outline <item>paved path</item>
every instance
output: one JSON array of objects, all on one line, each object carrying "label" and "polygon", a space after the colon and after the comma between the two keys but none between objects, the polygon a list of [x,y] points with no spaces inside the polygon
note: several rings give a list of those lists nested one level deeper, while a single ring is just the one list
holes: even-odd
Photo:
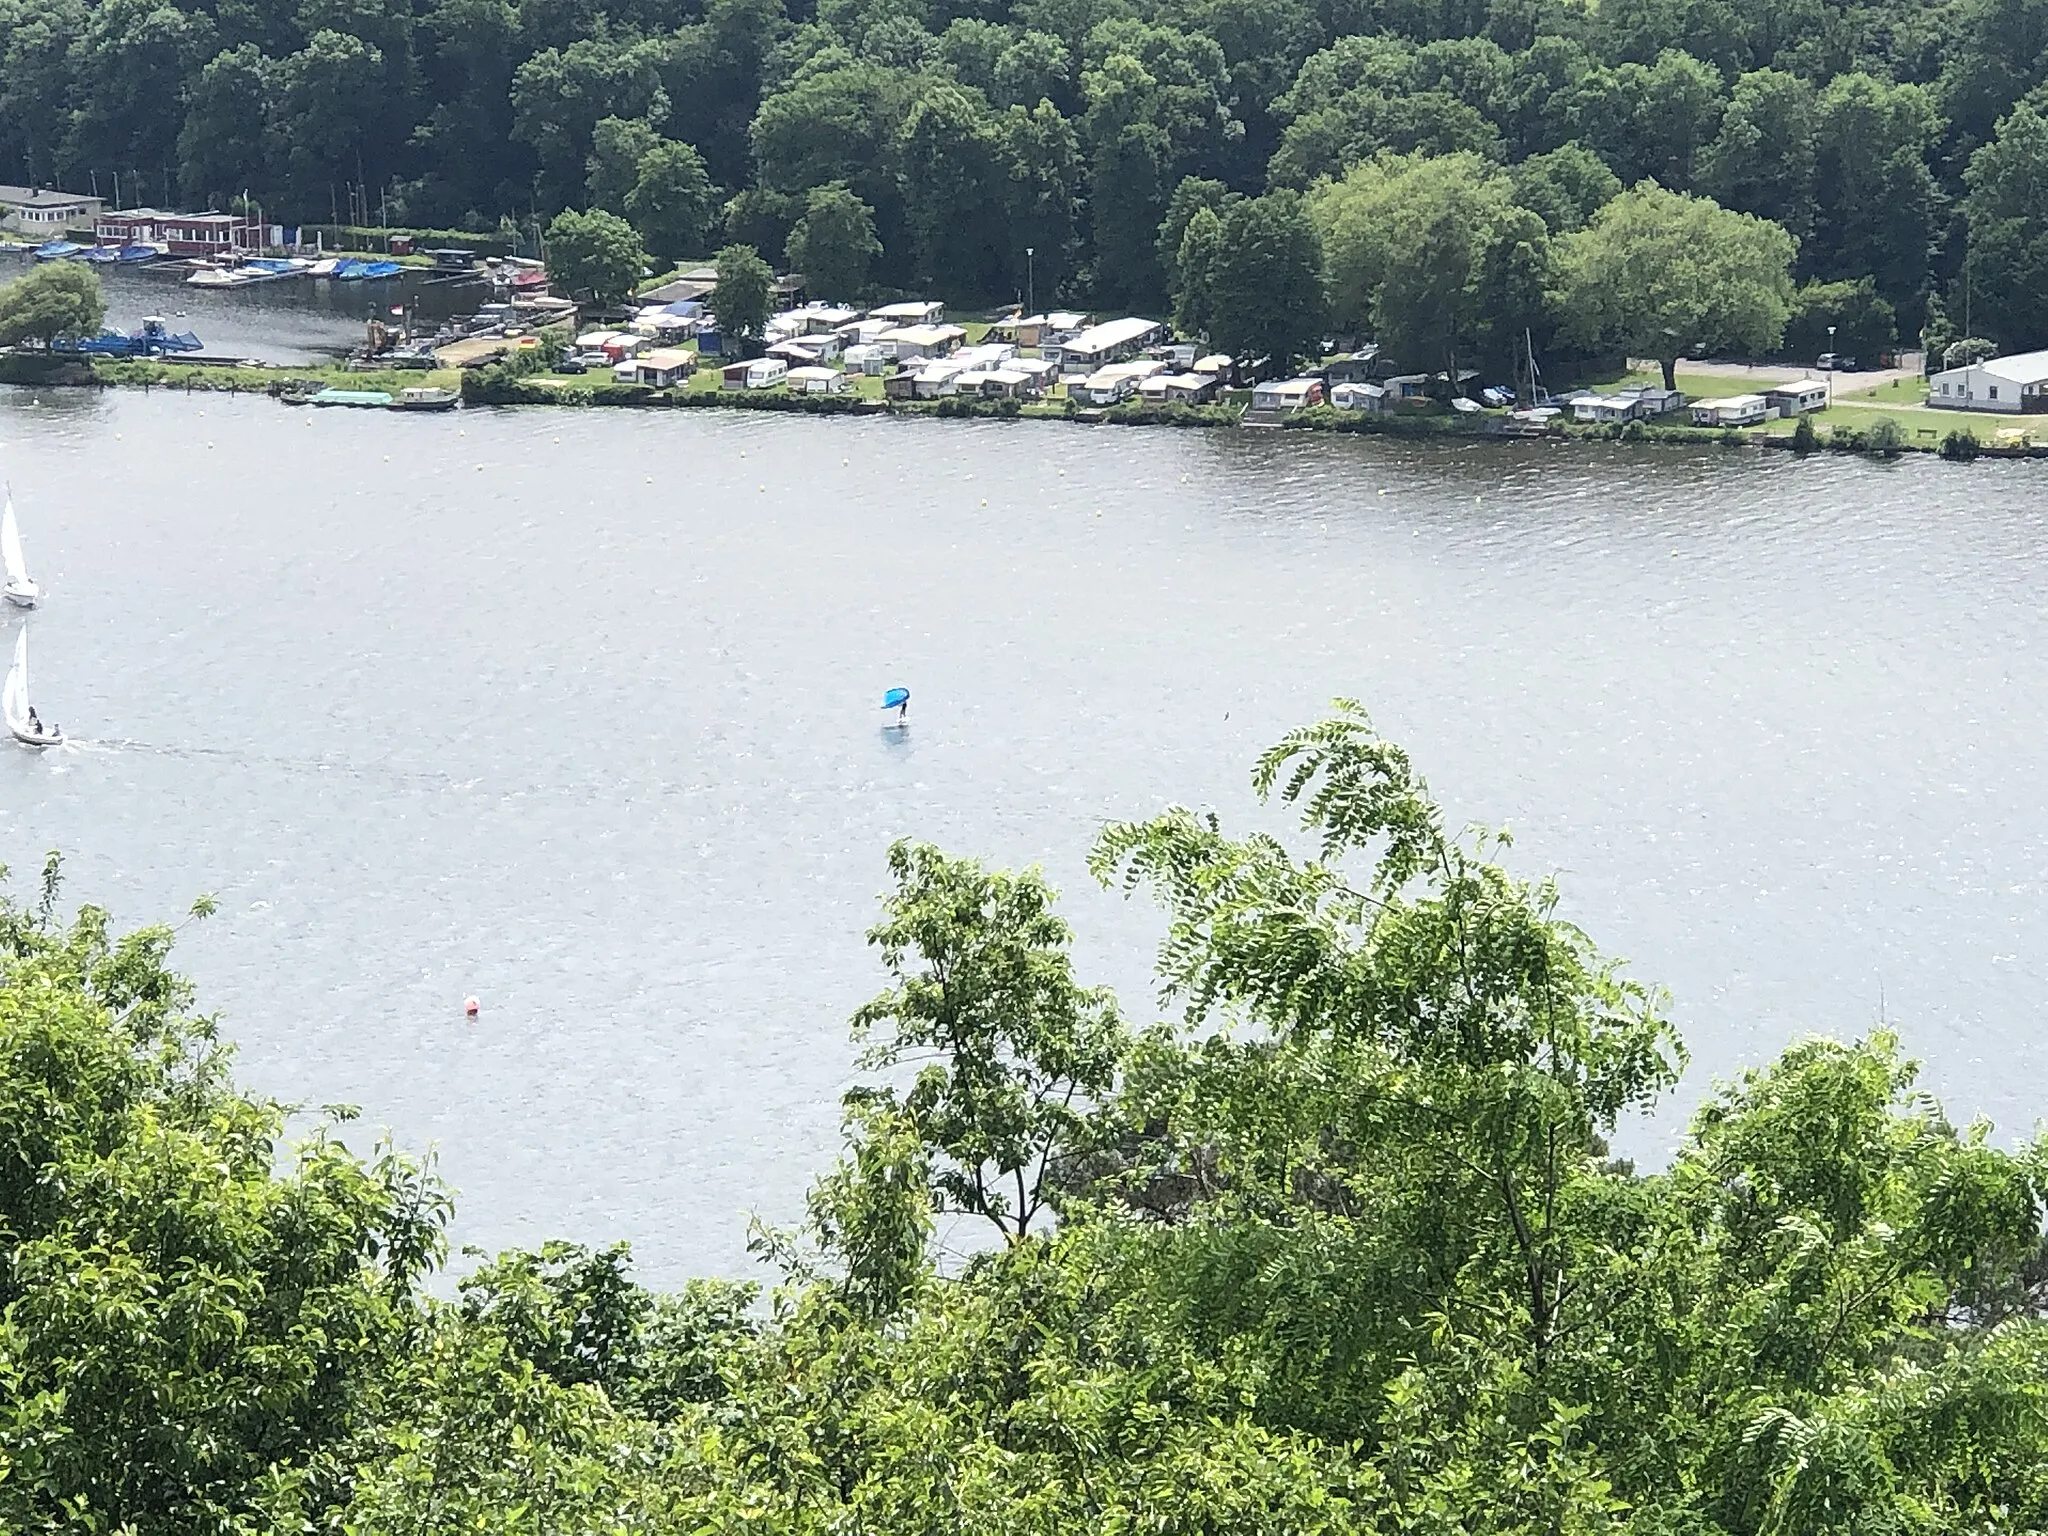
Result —
[{"label": "paved path", "polygon": [[[1728,378],[1761,386],[1803,378],[1822,379],[1828,376],[1821,370],[1796,364],[1755,365],[1727,362],[1682,359],[1676,364],[1679,372],[1700,376]],[[1867,370],[1834,374],[1836,393],[1862,392],[1897,380],[1920,378],[1920,371],[1916,365],[1902,368]],[[1653,360],[1629,359],[1630,368],[1654,370],[1661,366]]]}]

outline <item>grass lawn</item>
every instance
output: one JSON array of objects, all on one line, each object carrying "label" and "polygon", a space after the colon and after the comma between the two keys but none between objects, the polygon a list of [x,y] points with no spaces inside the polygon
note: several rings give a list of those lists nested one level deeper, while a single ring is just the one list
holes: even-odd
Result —
[{"label": "grass lawn", "polygon": [[[1765,374],[1754,380],[1688,372],[1680,368],[1675,375],[1676,387],[1691,400],[1727,398],[1747,393],[1756,393],[1779,380]],[[1631,372],[1611,380],[1587,387],[1605,389],[1637,385],[1663,386],[1662,370],[1653,368]],[[1800,369],[1788,365],[1783,376],[1788,379],[1798,375]]]},{"label": "grass lawn", "polygon": [[[2022,431],[2048,442],[2048,417],[1998,416],[1942,410],[1925,406],[1925,383],[1912,378],[1859,390],[1844,387],[1844,376],[1837,374],[1834,404],[1814,417],[1815,429],[1825,436],[1831,424],[1866,429],[1885,417],[1897,423],[1908,444],[1930,448],[1956,427],[1967,426],[1985,443],[1997,441],[2001,431]],[[1773,381],[1765,369],[1755,381],[1680,371],[1676,375],[1677,387],[1691,399],[1712,399],[1759,392]],[[1602,390],[1638,384],[1662,385],[1660,370],[1639,370],[1587,385]],[[1796,426],[1793,420],[1774,420],[1762,426],[1742,430],[1751,437],[1787,438]],[[1800,376],[1797,365],[1787,365],[1783,378]]]},{"label": "grass lawn", "polygon": [[1861,389],[1843,383],[1842,377],[1837,375],[1836,397],[1838,401],[1879,403],[1896,406],[1919,406],[1926,400],[1926,381],[1916,378],[1898,379],[1877,387]]},{"label": "grass lawn", "polygon": [[1837,393],[1831,412],[1861,424],[1887,414],[1897,421],[1910,439],[1945,436],[1949,431],[1967,425],[1981,441],[1991,442],[2004,432],[2017,433],[2048,442],[2048,417],[1970,412],[1926,406],[1926,384],[1920,379],[1905,379],[1868,389]]},{"label": "grass lawn", "polygon": [[460,370],[454,369],[351,372],[336,366],[284,366],[261,368],[228,367],[141,360],[98,361],[92,365],[96,376],[109,384],[219,391],[266,392],[271,384],[287,379],[316,379],[333,388],[397,393],[404,388],[435,386],[453,389],[460,387]]}]

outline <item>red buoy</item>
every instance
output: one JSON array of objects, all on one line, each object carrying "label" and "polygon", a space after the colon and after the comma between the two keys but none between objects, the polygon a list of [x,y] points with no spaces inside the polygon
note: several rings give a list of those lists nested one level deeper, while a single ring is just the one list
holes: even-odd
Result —
[{"label": "red buoy", "polygon": [[479,1015],[480,1005],[477,997],[471,996],[465,1000],[464,1009],[466,1016],[473,1020]]}]

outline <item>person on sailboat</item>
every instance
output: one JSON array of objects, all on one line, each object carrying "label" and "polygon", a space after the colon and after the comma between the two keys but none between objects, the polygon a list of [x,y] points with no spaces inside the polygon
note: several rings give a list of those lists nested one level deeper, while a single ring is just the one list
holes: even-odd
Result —
[{"label": "person on sailboat", "polygon": [[27,722],[33,734],[40,736],[44,734],[43,726],[32,705],[28,711]]}]

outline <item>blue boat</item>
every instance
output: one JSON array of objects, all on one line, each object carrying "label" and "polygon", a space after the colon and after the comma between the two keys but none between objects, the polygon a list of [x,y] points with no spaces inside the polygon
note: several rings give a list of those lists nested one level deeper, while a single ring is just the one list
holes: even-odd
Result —
[{"label": "blue boat", "polygon": [[118,248],[117,255],[120,262],[125,264],[153,262],[162,258],[167,254],[164,248],[154,245],[137,243],[124,245]]},{"label": "blue boat", "polygon": [[170,333],[164,319],[149,316],[137,331],[128,334],[110,328],[97,336],[70,343],[57,343],[54,349],[88,355],[121,358],[147,357],[200,351],[203,345],[194,332]]},{"label": "blue boat", "polygon": [[86,249],[80,244],[63,240],[51,240],[37,247],[33,254],[36,261],[49,261],[72,258],[81,254]]},{"label": "blue boat", "polygon": [[337,280],[348,281],[381,279],[397,275],[402,269],[400,264],[392,261],[370,260],[347,258],[337,263],[331,275]]},{"label": "blue boat", "polygon": [[97,265],[114,264],[120,261],[118,247],[98,245],[80,251],[79,259]]}]

